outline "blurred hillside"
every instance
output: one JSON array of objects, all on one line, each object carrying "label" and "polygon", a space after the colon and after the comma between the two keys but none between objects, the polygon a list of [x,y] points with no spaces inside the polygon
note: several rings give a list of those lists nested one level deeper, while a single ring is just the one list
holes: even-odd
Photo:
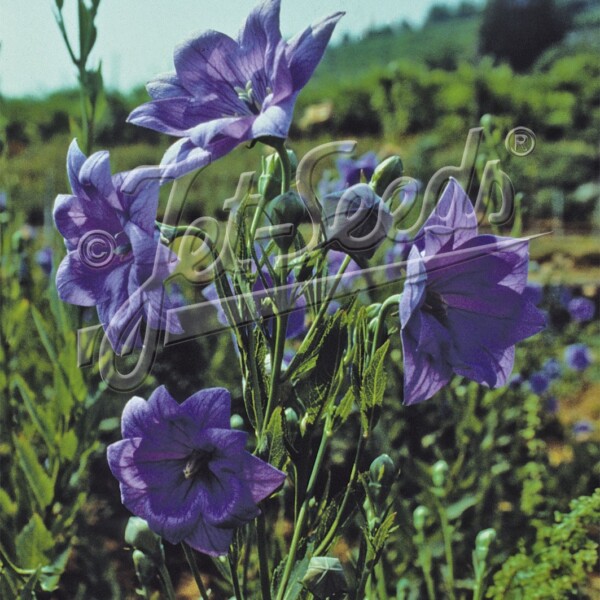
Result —
[{"label": "blurred hillside", "polygon": [[[299,98],[290,142],[303,154],[319,140],[350,138],[362,140],[357,151],[375,150],[382,156],[399,152],[405,162],[406,174],[425,182],[439,167],[460,164],[468,129],[479,126],[483,115],[489,136],[486,158],[500,158],[516,189],[524,194],[523,208],[525,219],[560,219],[578,228],[589,228],[598,196],[598,133],[600,129],[600,3],[596,0],[565,0],[555,3],[565,23],[562,38],[534,59],[530,68],[516,72],[505,60],[481,54],[481,33],[486,14],[480,6],[465,1],[453,10],[442,5],[433,7],[424,26],[415,30],[406,22],[366,32],[360,39],[345,38],[342,43],[329,49],[315,75]],[[40,221],[43,208],[60,192],[67,192],[63,158],[79,112],[79,93],[68,89],[43,98],[0,98],[0,125],[9,159],[2,183],[12,199]],[[157,163],[172,139],[124,122],[131,109],[149,98],[142,88],[129,93],[107,92],[96,137],[96,147],[112,149],[114,168],[122,171],[140,164]],[[527,126],[538,136],[534,154],[517,161],[504,149],[504,135],[515,126]],[[233,169],[218,162],[206,172],[211,192],[207,202],[212,211],[236,186],[226,178]],[[241,170],[254,170],[260,165],[256,153],[240,148],[231,158]]]}]

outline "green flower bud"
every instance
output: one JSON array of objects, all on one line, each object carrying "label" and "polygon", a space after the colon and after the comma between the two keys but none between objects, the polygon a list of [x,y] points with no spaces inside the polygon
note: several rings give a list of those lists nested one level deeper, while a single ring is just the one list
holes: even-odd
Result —
[{"label": "green flower bud", "polygon": [[272,226],[288,226],[289,231],[280,232],[274,231],[274,240],[281,250],[287,250],[291,245],[296,234],[297,226],[306,218],[307,214],[305,204],[297,193],[289,190],[287,193],[278,196],[271,200],[267,206],[266,211],[270,222]]},{"label": "green flower bud", "polygon": [[432,480],[435,487],[440,488],[444,487],[446,482],[449,469],[448,464],[444,460],[440,460],[435,463],[432,468]]},{"label": "green flower bud", "polygon": [[375,490],[378,500],[383,500],[388,495],[396,477],[397,471],[393,460],[386,454],[382,454],[371,463],[369,473],[370,483],[370,487]]},{"label": "green flower bud", "polygon": [[333,597],[338,597],[349,589],[347,580],[342,566],[338,558],[318,556],[312,558],[309,563],[306,573],[302,580],[302,584],[318,599],[323,599]]},{"label": "green flower bud", "polygon": [[160,537],[150,529],[147,523],[144,519],[137,517],[130,517],[125,530],[125,542],[136,549],[143,551],[147,555],[156,563],[161,565],[164,561],[164,551]]},{"label": "green flower bud", "polygon": [[240,430],[244,430],[244,419],[238,414],[235,414],[235,413],[231,415],[230,420],[230,427],[233,429]]},{"label": "green flower bud", "polygon": [[413,522],[414,526],[417,531],[422,531],[424,528],[426,520],[429,515],[429,511],[426,507],[422,506],[418,506],[413,513]]},{"label": "green flower bud", "polygon": [[[281,191],[281,162],[278,153],[273,153],[263,159],[263,167],[262,172],[258,182],[258,192],[268,200],[275,198]],[[287,149],[288,157],[290,161],[292,180],[295,176],[298,164],[298,160],[295,154],[292,150]]]},{"label": "green flower bud", "polygon": [[403,163],[399,156],[391,156],[379,164],[375,169],[369,185],[375,192],[378,196],[382,197],[391,183],[403,175]]},{"label": "green flower bud", "polygon": [[493,529],[485,529],[482,531],[480,531],[475,539],[475,548],[478,549],[485,550],[486,554],[493,542],[496,538],[496,531]]},{"label": "green flower bud", "polygon": [[155,563],[150,557],[140,550],[135,549],[132,555],[135,568],[136,574],[140,583],[144,586],[150,586],[157,573],[157,569]]}]

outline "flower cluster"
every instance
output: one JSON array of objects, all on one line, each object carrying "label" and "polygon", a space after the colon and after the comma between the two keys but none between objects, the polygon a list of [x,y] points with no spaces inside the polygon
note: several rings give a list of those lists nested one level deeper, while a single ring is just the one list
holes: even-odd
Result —
[{"label": "flower cluster", "polygon": [[[378,252],[391,231],[394,219],[386,189],[402,175],[402,160],[393,156],[378,165],[374,153],[338,162],[341,180],[318,199],[320,243],[309,252],[297,252],[289,263],[285,251],[302,243],[300,228],[309,213],[300,192],[292,189],[293,162],[285,145],[297,95],[311,77],[342,13],[334,13],[285,43],[279,29],[280,0],[266,0],[252,11],[236,40],[214,30],[194,36],[175,49],[175,71],[155,78],[147,87],[152,100],[132,111],[128,121],[180,138],[167,151],[154,179],[123,172],[112,176],[107,151],[85,157],[74,141],[68,151],[67,168],[73,194],[57,197],[54,212],[56,226],[65,239],[67,254],[57,271],[56,282],[61,300],[83,306],[95,306],[107,336],[117,353],[140,343],[142,320],[149,328],[181,332],[180,322],[165,315],[182,304],[181,296],[166,292],[177,263],[160,233],[179,229],[157,223],[159,186],[219,159],[244,142],[264,142],[278,152],[266,162],[252,224],[239,217],[236,257],[252,263],[252,268],[225,269],[224,276],[202,290],[203,296],[216,306],[219,318],[235,329],[244,380],[244,397],[256,436],[257,452],[262,455],[281,416],[299,415],[281,400],[280,387],[300,371],[298,363],[305,359],[304,372],[325,371],[325,337],[339,366],[332,373],[340,385],[357,373],[381,372],[371,368],[386,315],[383,304],[375,303],[359,314],[377,323],[338,337],[370,345],[341,359],[335,330],[322,323],[336,304],[335,289],[349,296],[363,266]],[[513,368],[515,343],[542,330],[545,318],[535,306],[535,294],[527,288],[528,240],[478,234],[475,211],[465,191],[451,178],[437,206],[413,241],[400,234],[390,236],[395,243],[388,253],[387,277],[396,281],[406,276],[402,294],[386,301],[399,309],[404,368],[404,402],[409,405],[429,399],[457,374],[490,387],[506,385]],[[245,450],[248,434],[230,428],[231,399],[227,389],[203,389],[180,404],[161,386],[147,400],[135,396],[126,404],[122,418],[122,439],[108,447],[108,464],[120,484],[122,503],[170,543],[182,542],[209,555],[227,554],[235,529],[260,515],[259,503],[281,487],[287,475]],[[291,226],[288,231],[257,251],[259,221],[266,216],[270,227]],[[377,489],[390,488],[395,470],[388,456],[372,473]],[[295,532],[287,567],[281,575],[283,591],[288,582],[299,533]],[[590,356],[574,347],[566,362],[578,369]],[[574,318],[586,320],[594,313],[584,301],[572,306]],[[322,380],[312,398],[294,398],[299,410],[322,396]],[[552,363],[537,384],[541,390],[558,368]],[[306,330],[312,348],[297,349]],[[309,324],[308,307],[320,303]],[[302,418],[300,428],[304,435],[309,419]],[[314,460],[322,460],[322,447]]]}]

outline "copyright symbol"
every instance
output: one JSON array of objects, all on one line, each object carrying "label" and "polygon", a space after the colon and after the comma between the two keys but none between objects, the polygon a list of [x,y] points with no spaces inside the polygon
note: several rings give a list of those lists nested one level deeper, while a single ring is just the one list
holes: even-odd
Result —
[{"label": "copyright symbol", "polygon": [[524,127],[517,127],[508,132],[505,141],[505,145],[508,151],[512,154],[519,157],[527,156],[532,153],[536,145],[536,137],[534,133],[531,129]]},{"label": "copyright symbol", "polygon": [[78,250],[81,261],[88,266],[92,268],[102,268],[110,263],[117,245],[114,237],[107,232],[100,230],[93,230],[86,233],[80,240],[78,246]]}]

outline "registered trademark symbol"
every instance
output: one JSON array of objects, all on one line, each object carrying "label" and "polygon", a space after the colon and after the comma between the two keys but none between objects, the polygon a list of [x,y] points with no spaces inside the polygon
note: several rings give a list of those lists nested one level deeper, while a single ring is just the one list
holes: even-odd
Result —
[{"label": "registered trademark symbol", "polygon": [[532,130],[525,127],[516,127],[508,133],[505,139],[505,145],[507,150],[512,154],[519,157],[527,156],[532,153],[536,145],[536,137]]}]

